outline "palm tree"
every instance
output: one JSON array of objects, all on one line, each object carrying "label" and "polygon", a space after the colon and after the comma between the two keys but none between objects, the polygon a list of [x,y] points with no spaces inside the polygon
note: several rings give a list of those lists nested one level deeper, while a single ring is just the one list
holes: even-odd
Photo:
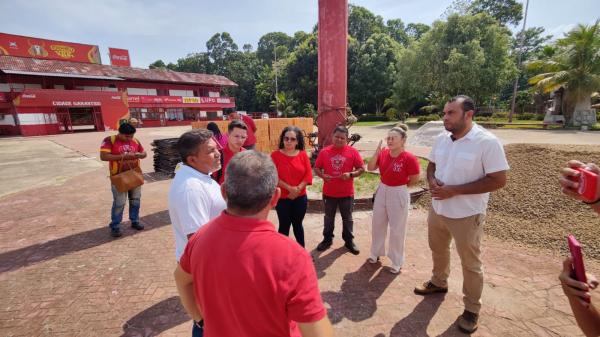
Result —
[{"label": "palm tree", "polygon": [[571,121],[574,111],[591,110],[591,93],[600,90],[600,20],[597,20],[594,25],[579,25],[555,43],[557,47],[556,53],[548,58],[534,61],[527,65],[528,69],[541,73],[531,78],[528,82],[548,94],[564,86],[570,108],[565,111],[567,122]]},{"label": "palm tree", "polygon": [[285,92],[278,92],[277,95],[277,100],[272,101],[271,104],[271,108],[274,108],[277,112],[281,111],[284,115],[284,118],[287,118],[287,114],[293,112],[294,110],[294,106],[296,105],[296,101],[290,98],[289,97]]}]

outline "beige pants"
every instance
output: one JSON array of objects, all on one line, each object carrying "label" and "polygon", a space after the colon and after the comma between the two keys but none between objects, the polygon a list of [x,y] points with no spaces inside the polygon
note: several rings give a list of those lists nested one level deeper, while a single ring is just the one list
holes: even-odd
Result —
[{"label": "beige pants", "polygon": [[428,218],[428,237],[433,259],[432,284],[441,287],[447,287],[447,281],[450,271],[450,250],[451,240],[454,239],[457,251],[460,257],[463,271],[463,300],[465,309],[474,313],[479,313],[481,306],[481,296],[483,288],[483,271],[482,267],[480,245],[483,234],[484,214],[478,214],[463,218],[454,219],[437,214],[431,207]]},{"label": "beige pants", "polygon": [[373,208],[371,257],[385,256],[385,242],[389,224],[389,233],[388,256],[391,261],[394,268],[401,268],[404,262],[404,249],[406,234],[406,227],[410,202],[410,195],[406,186],[390,186],[380,183],[376,194]]}]

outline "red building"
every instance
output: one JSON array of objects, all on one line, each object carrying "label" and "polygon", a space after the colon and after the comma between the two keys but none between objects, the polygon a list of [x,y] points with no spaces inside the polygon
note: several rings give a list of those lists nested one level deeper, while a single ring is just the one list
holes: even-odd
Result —
[{"label": "red building", "polygon": [[[189,125],[191,121],[221,118],[223,109],[235,107],[235,98],[222,96],[223,88],[237,86],[234,82],[222,76],[181,72],[159,69],[144,69],[125,66],[101,65],[96,46],[83,45],[4,34],[0,33],[0,134],[21,135],[41,135],[88,130],[93,131],[116,130],[121,120],[134,117],[141,121],[141,127]],[[20,45],[25,45],[26,50],[19,50]]]}]

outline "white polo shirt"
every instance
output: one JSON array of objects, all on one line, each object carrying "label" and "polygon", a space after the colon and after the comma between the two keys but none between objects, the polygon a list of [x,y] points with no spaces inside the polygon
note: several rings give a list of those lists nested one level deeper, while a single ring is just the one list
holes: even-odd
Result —
[{"label": "white polo shirt", "polygon": [[208,175],[202,173],[187,165],[181,165],[174,178],[170,188],[168,197],[169,213],[175,236],[176,244],[176,258],[178,262],[183,252],[188,241],[187,235],[195,233],[199,228],[213,218],[219,215],[226,207],[226,203],[221,194],[220,185]]},{"label": "white polo shirt", "polygon": [[[491,133],[473,122],[473,128],[462,138],[455,141],[451,140],[451,132],[444,131],[436,140],[428,157],[429,161],[436,164],[435,177],[446,185],[460,185],[476,181],[491,173],[508,170],[509,168],[501,142]],[[436,213],[451,218],[462,218],[478,214],[485,214],[490,193],[460,195],[444,200],[432,200],[432,207]]]}]

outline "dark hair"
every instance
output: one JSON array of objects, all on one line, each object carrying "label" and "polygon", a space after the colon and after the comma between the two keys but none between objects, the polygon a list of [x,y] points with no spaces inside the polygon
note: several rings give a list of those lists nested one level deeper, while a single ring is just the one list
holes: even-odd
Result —
[{"label": "dark hair", "polygon": [[227,207],[236,211],[241,215],[252,215],[256,214],[267,206],[276,190],[278,179],[277,170],[270,156],[253,150],[239,152],[231,158],[226,168],[225,180],[223,184],[227,198]]},{"label": "dark hair", "polygon": [[245,123],[240,120],[232,120],[228,125],[228,131],[229,133],[233,131],[234,128],[239,128],[245,130],[247,130],[248,129]]},{"label": "dark hair", "polygon": [[472,110],[475,114],[475,103],[473,99],[468,96],[464,95],[457,95],[452,98],[449,102],[455,102],[460,101],[461,103],[461,107],[464,114],[466,111],[470,111]]},{"label": "dark hair", "polygon": [[347,138],[349,136],[349,132],[347,128],[346,127],[342,125],[337,125],[333,131],[333,133],[340,132],[346,134]]},{"label": "dark hair", "polygon": [[291,131],[295,133],[296,135],[297,142],[296,147],[297,150],[304,150],[305,148],[305,144],[303,134],[302,135],[302,130],[296,126],[288,126],[283,129],[283,130],[280,136],[279,145],[279,149],[283,149],[284,147],[284,142],[283,140],[286,133]]},{"label": "dark hair", "polygon": [[121,134],[128,135],[132,135],[136,133],[136,128],[130,124],[126,122],[126,123],[121,124],[118,129],[119,133]]},{"label": "dark hair", "polygon": [[213,122],[209,122],[207,125],[206,129],[212,131],[213,135],[218,138],[221,136],[221,133],[219,128],[217,124]]},{"label": "dark hair", "polygon": [[224,114],[227,115],[233,112],[234,112],[236,111],[232,108],[224,108],[223,111]]},{"label": "dark hair", "polygon": [[176,144],[176,149],[180,156],[182,161],[187,165],[187,158],[191,155],[195,155],[198,151],[200,146],[205,143],[212,138],[213,134],[212,131],[205,129],[196,129],[186,132],[180,136]]}]

